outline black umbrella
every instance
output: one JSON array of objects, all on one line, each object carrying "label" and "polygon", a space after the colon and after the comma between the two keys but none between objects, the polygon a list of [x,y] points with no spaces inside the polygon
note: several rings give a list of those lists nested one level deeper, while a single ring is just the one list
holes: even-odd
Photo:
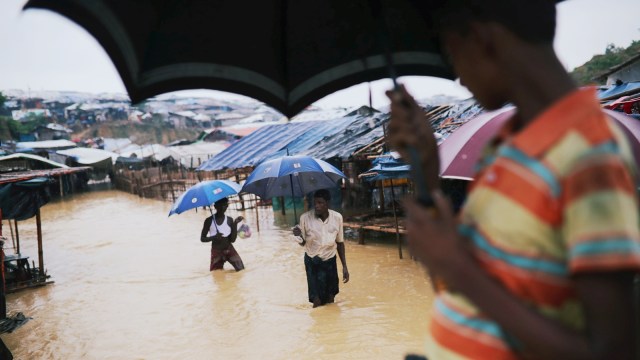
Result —
[{"label": "black umbrella", "polygon": [[[453,74],[442,60],[434,33],[425,14],[432,0],[319,0],[313,1],[257,0],[31,0],[24,7],[49,9],[68,17],[91,33],[105,49],[114,63],[134,103],[164,92],[186,89],[205,88],[228,91],[252,97],[262,101],[290,117],[318,99],[339,90],[362,82],[404,75],[421,75],[453,78]],[[395,65],[390,72],[390,62]]]}]

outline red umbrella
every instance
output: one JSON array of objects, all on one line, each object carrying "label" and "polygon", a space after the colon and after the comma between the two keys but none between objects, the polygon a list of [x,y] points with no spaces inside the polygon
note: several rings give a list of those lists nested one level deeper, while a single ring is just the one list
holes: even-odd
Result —
[{"label": "red umbrella", "polygon": [[605,110],[606,113],[619,124],[621,129],[625,132],[632,148],[633,153],[637,166],[640,166],[640,122],[636,119],[629,116],[624,113],[616,111],[610,110]]},{"label": "red umbrella", "polygon": [[[439,145],[440,163],[440,175],[444,178],[454,178],[472,180],[476,171],[476,167],[483,149],[504,124],[515,112],[513,106],[489,112],[484,112],[464,124]],[[639,121],[620,112],[604,110],[607,115],[614,119],[629,139],[637,165],[640,166],[640,125]]]},{"label": "red umbrella", "polygon": [[446,178],[455,178],[468,180],[472,180],[476,172],[475,168],[481,154],[482,150],[490,139],[499,131],[502,126],[515,112],[514,108],[505,108],[489,112],[483,112],[463,125],[453,133],[439,145],[440,165],[440,176]]}]

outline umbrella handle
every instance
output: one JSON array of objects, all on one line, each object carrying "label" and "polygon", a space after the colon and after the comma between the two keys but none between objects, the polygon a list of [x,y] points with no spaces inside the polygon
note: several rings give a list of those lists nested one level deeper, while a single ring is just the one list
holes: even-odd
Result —
[{"label": "umbrella handle", "polygon": [[422,163],[419,155],[417,151],[414,147],[408,147],[409,157],[410,155],[410,161],[412,176],[416,184],[416,195],[418,202],[422,205],[426,207],[434,207],[434,202],[430,195],[423,172],[420,169]]}]

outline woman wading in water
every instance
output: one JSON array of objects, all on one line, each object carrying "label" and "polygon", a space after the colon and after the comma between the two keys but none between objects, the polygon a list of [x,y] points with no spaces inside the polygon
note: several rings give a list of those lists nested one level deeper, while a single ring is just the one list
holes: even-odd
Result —
[{"label": "woman wading in water", "polygon": [[225,215],[229,202],[228,198],[224,198],[214,203],[214,208],[217,210],[215,214],[205,219],[201,235],[201,242],[212,242],[211,255],[210,271],[223,269],[224,263],[228,261],[236,271],[244,270],[244,265],[242,260],[232,244],[237,239],[237,224],[244,219],[241,215],[234,220],[230,217]]}]

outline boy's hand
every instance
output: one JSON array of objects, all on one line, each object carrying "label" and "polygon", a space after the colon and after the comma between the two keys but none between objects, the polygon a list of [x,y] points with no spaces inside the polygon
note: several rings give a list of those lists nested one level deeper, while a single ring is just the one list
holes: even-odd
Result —
[{"label": "boy's hand", "polygon": [[457,224],[450,200],[439,190],[432,193],[435,210],[426,208],[422,206],[414,200],[410,199],[405,200],[403,204],[407,212],[407,234],[408,246],[412,255],[425,265],[431,271],[451,285],[452,276],[460,263],[467,260],[469,254],[462,240],[462,236],[457,232]]},{"label": "boy's hand", "polygon": [[420,166],[428,193],[439,188],[439,158],[437,142],[433,133],[431,126],[426,118],[423,110],[406,90],[404,86],[400,86],[397,90],[387,91],[387,95],[391,101],[391,119],[389,123],[387,134],[387,141],[391,148],[399,152],[406,163],[413,165],[409,149],[411,148],[415,149],[419,158]]},{"label": "boy's hand", "polygon": [[238,216],[234,221],[235,224],[237,224],[244,220],[245,219],[241,216]]}]

